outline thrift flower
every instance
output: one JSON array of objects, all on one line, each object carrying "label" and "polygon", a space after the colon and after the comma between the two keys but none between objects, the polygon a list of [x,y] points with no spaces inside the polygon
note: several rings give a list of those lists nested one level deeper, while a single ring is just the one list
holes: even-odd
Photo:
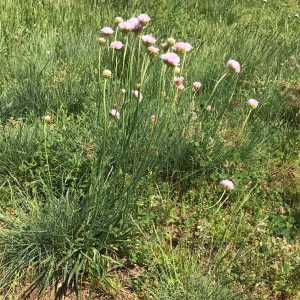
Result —
[{"label": "thrift flower", "polygon": [[142,26],[146,26],[149,22],[151,19],[147,14],[140,14],[138,17],[138,19],[140,23]]},{"label": "thrift flower", "polygon": [[110,48],[112,48],[116,50],[120,50],[123,46],[122,42],[118,41],[115,41],[110,44]]},{"label": "thrift flower", "polygon": [[131,18],[126,22],[129,22],[130,26],[131,24],[132,30],[133,32],[137,33],[141,32],[143,28],[138,18]]},{"label": "thrift flower", "polygon": [[119,27],[122,32],[128,32],[132,31],[133,27],[132,28],[132,24],[127,21],[122,21],[124,22],[119,23]]},{"label": "thrift flower", "polygon": [[222,180],[220,183],[221,187],[222,187],[227,190],[232,190],[234,189],[234,185],[232,181],[228,180]]},{"label": "thrift flower", "polygon": [[111,109],[109,112],[109,113],[113,118],[120,119],[120,113],[115,109]]},{"label": "thrift flower", "polygon": [[115,23],[119,24],[123,22],[123,19],[120,17],[116,17],[115,19]]},{"label": "thrift flower", "polygon": [[150,46],[154,44],[156,41],[156,39],[151,35],[143,35],[141,38],[143,42],[146,46]]},{"label": "thrift flower", "polygon": [[99,38],[98,39],[99,44],[104,45],[106,43],[106,39],[101,37]]},{"label": "thrift flower", "polygon": [[164,63],[168,65],[169,66],[173,67],[177,66],[180,62],[180,59],[178,55],[174,53],[170,52],[168,53],[164,53],[166,54],[161,55],[161,57]]},{"label": "thrift flower", "polygon": [[181,91],[184,89],[184,85],[182,84],[178,85],[177,84],[177,89]]},{"label": "thrift flower", "polygon": [[184,78],[185,77],[174,77],[174,83],[178,86],[182,85]]},{"label": "thrift flower", "polygon": [[147,51],[150,55],[155,56],[159,51],[159,49],[157,47],[151,46],[147,48]]},{"label": "thrift flower", "polygon": [[200,82],[194,82],[193,85],[194,91],[195,91],[199,90],[202,85]]},{"label": "thrift flower", "polygon": [[172,37],[171,37],[167,39],[167,44],[170,46],[174,46],[176,42],[176,40]]},{"label": "thrift flower", "polygon": [[139,102],[141,102],[143,98],[142,94],[137,90],[132,90],[133,95],[135,99],[139,100]]},{"label": "thrift flower", "polygon": [[176,75],[180,74],[181,71],[179,67],[175,67],[174,70],[174,74]]},{"label": "thrift flower", "polygon": [[256,100],[254,99],[250,99],[249,98],[248,103],[252,109],[258,108],[257,107],[259,104],[260,103]]},{"label": "thrift flower", "polygon": [[102,74],[103,74],[104,78],[106,78],[107,79],[112,77],[112,74],[110,70],[104,70]]},{"label": "thrift flower", "polygon": [[157,117],[155,115],[151,115],[150,119],[151,123],[154,123],[156,121]]},{"label": "thrift flower", "polygon": [[227,64],[228,69],[236,73],[239,73],[241,69],[240,66],[240,64],[235,60],[232,59],[228,61]]},{"label": "thrift flower", "polygon": [[112,35],[114,32],[112,28],[108,27],[103,27],[105,28],[102,28],[100,32],[104,35],[107,36]]},{"label": "thrift flower", "polygon": [[165,42],[164,44],[163,42],[161,46],[165,52],[169,49],[169,44]]},{"label": "thrift flower", "polygon": [[174,44],[172,48],[172,50],[173,50],[178,53],[184,53],[188,52],[193,48],[189,43],[179,42],[175,44]]},{"label": "thrift flower", "polygon": [[51,122],[52,119],[50,115],[45,115],[47,116],[43,116],[42,119],[46,122]]}]

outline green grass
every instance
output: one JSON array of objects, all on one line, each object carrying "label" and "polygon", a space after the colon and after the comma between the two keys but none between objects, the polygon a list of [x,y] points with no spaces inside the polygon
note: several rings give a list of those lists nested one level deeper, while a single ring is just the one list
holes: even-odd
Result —
[{"label": "green grass", "polygon": [[[77,292],[80,300],[87,291],[102,297],[148,299],[299,299],[300,259],[299,237],[300,215],[300,145],[299,132],[300,104],[299,20],[300,6],[298,1],[162,1],[158,4],[153,1],[62,1],[5,1],[0,4],[0,162],[0,221],[0,295],[4,299],[24,298],[27,293],[48,297],[57,285]],[[152,19],[141,34],[153,34],[160,52],[154,57],[148,55],[139,35],[116,30],[115,17],[120,16],[126,19],[146,12]],[[179,92],[174,82],[174,68],[164,65],[160,56],[163,52],[161,45],[169,37],[192,44],[193,50],[180,56],[180,75],[184,77],[184,89]],[[102,46],[98,41],[100,28],[111,26],[115,31]],[[229,59],[236,59],[241,65],[241,73],[230,72],[225,64]],[[221,188],[220,181],[228,179],[234,183],[234,190],[228,191]],[[108,44],[119,39],[125,46],[120,50],[111,50]],[[256,109],[251,109],[247,102],[252,97],[260,102]],[[194,81],[203,83],[199,91],[192,90]],[[143,98],[139,103],[132,93],[136,89]],[[105,78],[102,72],[106,69],[112,72],[112,78]],[[121,118],[114,118],[109,112],[116,108]]]}]

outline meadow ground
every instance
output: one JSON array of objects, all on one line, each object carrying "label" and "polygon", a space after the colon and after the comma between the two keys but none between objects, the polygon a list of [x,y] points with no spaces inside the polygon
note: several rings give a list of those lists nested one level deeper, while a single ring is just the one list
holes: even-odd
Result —
[{"label": "meadow ground", "polygon": [[191,1],[176,0],[148,1],[125,0],[63,1],[2,0],[0,4],[0,189],[0,299],[185,299],[189,300],[254,299],[300,299],[300,155],[300,40],[300,2],[295,0]]}]

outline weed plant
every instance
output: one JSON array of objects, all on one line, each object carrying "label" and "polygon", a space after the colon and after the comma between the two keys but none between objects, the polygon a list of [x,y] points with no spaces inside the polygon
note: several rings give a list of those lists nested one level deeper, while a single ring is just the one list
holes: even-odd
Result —
[{"label": "weed plant", "polygon": [[109,294],[122,297],[122,284],[117,276],[108,275],[121,268],[138,268],[141,275],[131,281],[132,297],[162,299],[237,299],[258,297],[296,299],[299,286],[299,141],[299,29],[299,4],[295,1],[280,3],[242,1],[163,1],[158,7],[155,2],[119,1],[65,2],[41,1],[37,3],[5,0],[1,5],[0,62],[0,148],[1,223],[0,232],[0,291],[3,298],[22,297],[35,291],[41,296],[59,284],[63,292],[69,288],[80,289],[86,281]]}]

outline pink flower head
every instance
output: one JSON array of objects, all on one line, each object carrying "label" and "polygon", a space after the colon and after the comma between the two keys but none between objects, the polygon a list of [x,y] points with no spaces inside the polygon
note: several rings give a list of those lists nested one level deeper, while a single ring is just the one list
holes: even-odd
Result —
[{"label": "pink flower head", "polygon": [[143,27],[140,22],[138,18],[131,18],[126,22],[130,22],[129,23],[132,27],[132,31],[136,33],[138,33],[142,31]]},{"label": "pink flower head", "polygon": [[235,60],[232,59],[227,62],[227,66],[229,70],[235,72],[235,73],[239,73],[241,69],[240,66],[240,64]]},{"label": "pink flower head", "polygon": [[164,44],[163,42],[161,46],[165,52],[169,49],[169,45],[166,41]]},{"label": "pink flower head", "polygon": [[109,112],[109,113],[113,118],[120,119],[120,113],[115,109],[111,109]]},{"label": "pink flower head", "polygon": [[181,91],[184,89],[184,85],[182,84],[178,85],[177,84],[177,89]]},{"label": "pink flower head", "polygon": [[234,185],[232,181],[228,180],[222,180],[220,183],[221,187],[222,187],[227,190],[232,190],[234,189]]},{"label": "pink flower head", "polygon": [[177,66],[180,62],[180,59],[178,55],[174,53],[170,52],[169,52],[167,53],[166,53],[162,55],[161,56],[162,59],[164,63],[168,65],[169,66],[173,67]]},{"label": "pink flower head", "polygon": [[151,19],[147,14],[140,14],[138,17],[138,19],[142,26],[146,26],[149,22]]},{"label": "pink flower head", "polygon": [[120,22],[118,26],[119,26],[120,30],[123,32],[128,32],[132,31],[133,27],[132,28],[132,24],[127,21],[122,21],[124,22]]},{"label": "pink flower head", "polygon": [[184,78],[185,77],[174,77],[174,83],[178,86],[182,85]]},{"label": "pink flower head", "polygon": [[155,56],[159,51],[159,49],[157,47],[151,46],[147,48],[147,51],[150,55]]},{"label": "pink flower head", "polygon": [[113,34],[114,32],[112,28],[108,27],[105,27],[100,30],[100,31],[103,35],[108,36]]},{"label": "pink flower head", "polygon": [[254,99],[250,99],[249,98],[248,103],[252,109],[258,108],[257,107],[259,104],[260,103],[256,100]]},{"label": "pink flower head", "polygon": [[123,46],[122,42],[118,41],[115,41],[110,44],[110,48],[117,50],[120,50]]},{"label": "pink flower head", "polygon": [[139,100],[139,102],[141,102],[143,98],[142,94],[137,90],[132,90],[133,95],[135,99]]},{"label": "pink flower head", "polygon": [[151,35],[143,35],[141,38],[143,42],[146,46],[152,46],[156,41],[156,39]]},{"label": "pink flower head", "polygon": [[157,119],[157,118],[154,114],[150,116],[150,120],[153,124]]},{"label": "pink flower head", "polygon": [[173,45],[175,46],[172,47],[172,51],[173,50],[178,53],[184,53],[188,52],[193,48],[189,43],[179,42]]},{"label": "pink flower head", "polygon": [[199,90],[202,85],[201,82],[194,82],[193,85],[193,87],[195,91]]}]

